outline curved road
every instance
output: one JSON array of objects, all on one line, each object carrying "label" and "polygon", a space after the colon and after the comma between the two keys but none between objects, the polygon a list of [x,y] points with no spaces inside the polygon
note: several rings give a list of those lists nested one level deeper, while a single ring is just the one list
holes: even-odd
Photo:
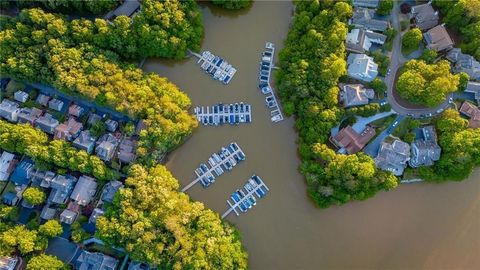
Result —
[{"label": "curved road", "polygon": [[391,56],[390,74],[386,76],[384,80],[387,86],[387,99],[393,110],[400,115],[407,115],[416,118],[420,118],[428,114],[434,115],[450,106],[449,99],[453,97],[453,93],[449,95],[447,99],[443,103],[436,107],[432,108],[409,108],[405,107],[398,103],[393,94],[393,90],[395,81],[396,74],[401,66],[402,67],[404,63],[408,61],[403,55],[401,51],[401,30],[399,18],[400,14],[399,6],[399,2],[395,0],[395,4],[391,14],[392,26],[398,33],[394,39],[393,44],[393,48]]}]

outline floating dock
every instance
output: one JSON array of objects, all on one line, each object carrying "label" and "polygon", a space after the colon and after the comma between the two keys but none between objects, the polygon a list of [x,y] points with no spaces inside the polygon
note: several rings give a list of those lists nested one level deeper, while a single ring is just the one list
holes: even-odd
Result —
[{"label": "floating dock", "polygon": [[271,122],[279,122],[284,119],[278,102],[273,89],[270,84],[271,74],[274,67],[274,59],[275,47],[273,43],[267,41],[265,48],[265,50],[262,54],[262,58],[260,63],[259,80],[260,80],[259,87],[261,91],[265,96],[265,100],[266,106],[270,109],[271,117]]},{"label": "floating dock", "polygon": [[202,162],[199,167],[195,171],[196,178],[189,184],[182,189],[182,192],[184,192],[196,184],[196,183],[200,182],[204,188],[208,187],[215,182],[216,177],[222,175],[225,171],[229,171],[233,169],[237,164],[244,160],[245,160],[246,156],[236,142],[234,142],[225,147],[222,147],[220,151],[211,155],[211,156],[208,160],[208,165]]},{"label": "floating dock", "polygon": [[260,177],[254,174],[250,179],[249,178],[243,187],[233,192],[230,198],[232,200],[226,200],[229,208],[226,212],[222,214],[222,219],[224,218],[232,212],[234,212],[238,217],[241,213],[245,213],[254,206],[256,205],[256,200],[264,197],[269,190],[269,189]]},{"label": "floating dock", "polygon": [[194,112],[199,122],[205,125],[220,125],[227,124],[233,125],[241,123],[250,123],[252,120],[251,109],[251,105],[240,102],[240,103],[229,104],[229,105],[220,103],[216,105],[212,106],[202,107],[195,107]]},{"label": "floating dock", "polygon": [[204,51],[201,55],[197,53],[189,51],[191,54],[199,58],[197,62],[205,72],[212,76],[213,79],[218,80],[225,84],[230,83],[237,70],[235,68],[222,58],[213,54],[209,51]]}]

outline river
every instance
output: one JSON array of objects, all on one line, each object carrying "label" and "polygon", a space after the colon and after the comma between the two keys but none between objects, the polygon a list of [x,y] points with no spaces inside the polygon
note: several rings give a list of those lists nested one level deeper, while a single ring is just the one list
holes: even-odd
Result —
[{"label": "river", "polygon": [[233,141],[237,141],[247,155],[247,159],[232,171],[218,178],[215,184],[204,190],[199,184],[187,191],[193,199],[204,202],[206,206],[220,213],[227,209],[226,200],[231,192],[242,185],[253,173],[258,174],[270,188],[269,194],[247,213],[236,217],[233,213],[226,218],[240,229],[245,247],[249,254],[250,269],[472,269],[480,269],[480,170],[476,171],[469,180],[459,183],[404,185],[391,192],[383,192],[371,199],[325,210],[317,209],[307,196],[305,182],[297,169],[299,164],[293,118],[276,124],[270,122],[269,112],[264,105],[264,98],[257,88],[258,81],[257,76],[260,53],[266,41],[274,42],[280,48],[288,30],[292,9],[291,2],[255,2],[250,10],[235,12],[228,12],[206,5],[202,5],[205,28],[205,37],[202,50],[209,50],[225,59],[237,68],[238,72],[227,87],[213,80],[202,71],[193,58],[179,62],[156,59],[150,59],[145,62],[144,69],[167,77],[189,95],[194,105],[211,105],[218,102],[246,102],[253,105],[253,123],[247,125],[215,127],[199,127],[188,141],[169,156],[168,167],[183,186],[193,180],[195,168],[221,147]]}]

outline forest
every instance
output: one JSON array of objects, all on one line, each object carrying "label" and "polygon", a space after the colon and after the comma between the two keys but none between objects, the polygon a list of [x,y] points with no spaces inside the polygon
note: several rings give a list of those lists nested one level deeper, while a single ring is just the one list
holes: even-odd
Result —
[{"label": "forest", "polygon": [[348,30],[346,22],[352,13],[352,9],[348,2],[336,1],[301,1],[296,3],[294,20],[285,43],[285,47],[280,53],[280,69],[276,74],[276,80],[285,112],[296,116],[296,127],[299,133],[299,150],[302,160],[301,171],[304,175],[308,186],[308,192],[317,205],[321,207],[343,204],[352,200],[363,200],[372,196],[380,190],[388,190],[397,186],[397,178],[391,174],[377,169],[372,159],[362,153],[354,155],[345,155],[337,154],[327,145],[331,128],[339,124],[346,112],[338,105],[338,84],[339,78],[346,74],[346,55],[344,43]]}]

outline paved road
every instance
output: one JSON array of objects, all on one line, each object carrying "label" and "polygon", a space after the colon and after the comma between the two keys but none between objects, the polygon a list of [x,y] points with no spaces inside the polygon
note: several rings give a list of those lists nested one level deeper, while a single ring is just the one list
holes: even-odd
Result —
[{"label": "paved road", "polygon": [[387,117],[395,113],[392,111],[390,111],[388,112],[377,113],[377,114],[370,117],[364,117],[356,116],[356,122],[352,127],[356,132],[360,133],[367,127],[365,126],[372,122],[382,118]]},{"label": "paved road", "polygon": [[378,154],[381,142],[383,142],[386,137],[392,134],[395,129],[406,117],[402,115],[397,115],[396,119],[381,133],[363,149],[365,153],[373,158],[375,158]]},{"label": "paved road", "polygon": [[393,45],[393,49],[391,55],[391,63],[390,68],[391,72],[384,80],[387,86],[387,99],[393,110],[400,115],[408,115],[415,118],[419,118],[423,115],[430,114],[434,115],[442,111],[451,105],[448,100],[454,95],[450,94],[447,99],[447,100],[438,106],[433,108],[409,108],[405,107],[398,103],[393,94],[393,90],[395,81],[395,75],[407,60],[403,55],[401,51],[401,30],[399,18],[400,16],[399,1],[395,1],[394,7],[392,11],[392,27],[397,30],[398,34],[394,39]]}]

